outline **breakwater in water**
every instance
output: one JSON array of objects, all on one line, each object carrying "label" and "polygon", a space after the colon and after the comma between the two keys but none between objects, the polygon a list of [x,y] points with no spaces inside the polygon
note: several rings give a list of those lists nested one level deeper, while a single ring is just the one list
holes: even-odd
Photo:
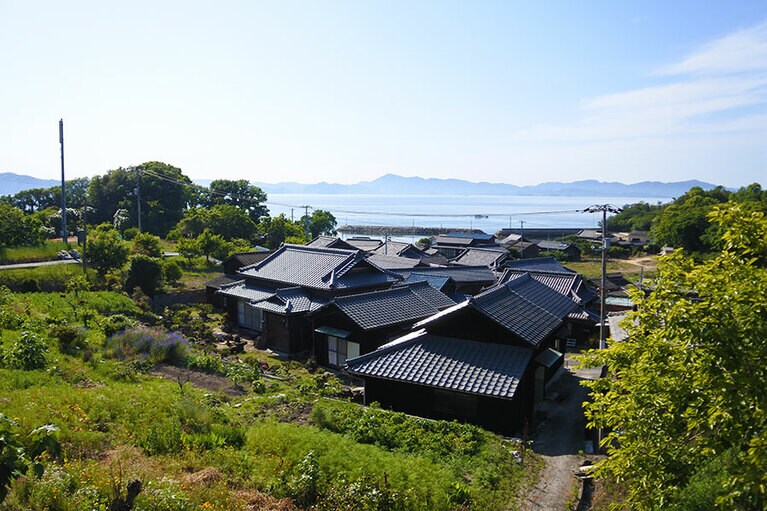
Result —
[{"label": "breakwater in water", "polygon": [[339,233],[346,234],[354,234],[380,236],[431,236],[456,232],[465,233],[484,233],[480,229],[436,227],[408,226],[392,226],[370,225],[343,225],[336,229]]}]

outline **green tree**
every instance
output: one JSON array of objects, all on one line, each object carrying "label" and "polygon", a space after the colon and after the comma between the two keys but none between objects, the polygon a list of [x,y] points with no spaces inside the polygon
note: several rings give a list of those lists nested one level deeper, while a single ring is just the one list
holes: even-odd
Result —
[{"label": "green tree", "polygon": [[142,230],[164,237],[178,223],[191,198],[190,187],[192,181],[177,168],[161,162],[147,162],[135,167],[110,170],[105,175],[94,177],[91,181],[88,189],[89,203],[94,209],[93,223],[112,222],[117,209],[125,209],[130,213],[129,221],[124,228],[137,226],[137,175],[140,175],[141,186]]},{"label": "green tree", "polygon": [[266,246],[271,249],[276,249],[283,243],[288,242],[303,243],[307,242],[303,227],[300,223],[290,221],[283,213],[278,216],[271,218],[262,222],[260,227],[266,238]]},{"label": "green tree", "polygon": [[127,272],[125,287],[127,292],[132,292],[135,287],[139,287],[144,294],[150,297],[154,296],[161,288],[163,284],[163,265],[160,259],[147,256],[143,254],[138,254],[131,257]]},{"label": "green tree", "polygon": [[225,240],[230,241],[235,238],[250,240],[254,238],[258,231],[257,226],[246,213],[246,212],[234,206],[228,205],[216,205],[210,209],[208,217],[208,226],[213,233],[222,236]]},{"label": "green tree", "polygon": [[199,244],[196,238],[180,237],[177,243],[177,250],[182,257],[186,258],[188,263],[191,263],[192,259],[201,255],[202,255]]},{"label": "green tree", "polygon": [[162,252],[160,246],[160,238],[147,232],[139,232],[132,238],[132,251],[136,254],[143,254],[152,257],[162,257]]},{"label": "green tree", "polygon": [[320,235],[328,235],[332,236],[336,235],[336,229],[337,222],[335,217],[328,211],[317,209],[312,212],[312,215],[308,216],[303,216],[300,221],[302,225],[306,225],[311,238],[314,238]]},{"label": "green tree", "polygon": [[210,256],[220,252],[227,242],[219,235],[214,235],[209,229],[205,229],[196,239],[196,242],[202,255],[205,255],[207,261],[210,261]]},{"label": "green tree", "polygon": [[268,210],[264,203],[268,200],[266,193],[258,187],[250,184],[247,180],[213,180],[209,187],[209,191],[203,193],[199,203],[204,207],[211,208],[218,205],[224,205],[236,207],[245,213],[251,220],[254,224],[258,224],[261,218],[268,216]]},{"label": "green tree", "polygon": [[592,400],[585,405],[587,418],[591,426],[608,428],[604,443],[609,456],[597,465],[596,475],[620,480],[626,487],[625,508],[638,510],[661,509],[767,509],[767,394],[764,390],[767,373],[767,220],[762,212],[749,212],[734,204],[713,207],[708,219],[720,227],[722,250],[712,258],[699,264],[679,251],[661,261],[651,294],[635,292],[631,295],[639,309],[623,323],[629,334],[628,341],[611,343],[608,349],[588,352],[580,361],[586,366],[607,366],[608,376],[589,383]]},{"label": "green tree", "polygon": [[643,202],[636,203],[624,205],[621,212],[612,216],[607,219],[607,226],[610,231],[629,232],[637,230],[642,231],[649,231],[655,218],[663,211],[664,204],[650,204]]},{"label": "green tree", "polygon": [[85,256],[90,263],[96,267],[102,276],[111,270],[121,268],[127,261],[129,253],[129,249],[125,242],[121,240],[118,232],[108,223],[97,226],[88,233],[87,248],[87,252]]},{"label": "green tree", "polygon": [[48,233],[39,218],[34,215],[25,215],[21,210],[6,203],[0,203],[0,248],[7,247],[40,245],[46,240]]},{"label": "green tree", "polygon": [[22,439],[21,435],[18,430],[18,425],[12,420],[0,413],[0,504],[6,498],[12,480],[25,476],[30,467],[38,478],[43,475],[44,466],[38,460],[41,455],[47,452],[50,457],[59,457],[61,449],[57,434],[58,428],[52,424],[46,424],[30,432],[26,439]]},{"label": "green tree", "polygon": [[667,245],[677,248],[681,248],[690,253],[708,252],[716,248],[717,237],[716,228],[711,226],[708,215],[715,205],[728,201],[728,192],[720,188],[706,191],[699,187],[693,187],[685,194],[667,206],[654,222],[650,234],[651,239],[661,245]]}]

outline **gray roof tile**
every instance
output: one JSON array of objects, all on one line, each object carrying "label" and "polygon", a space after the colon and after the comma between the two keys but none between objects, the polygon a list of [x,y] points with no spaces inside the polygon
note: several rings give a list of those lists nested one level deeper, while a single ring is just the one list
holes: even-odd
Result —
[{"label": "gray roof tile", "polygon": [[410,322],[414,322],[437,313],[439,310],[437,306],[429,302],[419,294],[415,292],[408,286],[398,286],[390,289],[340,297],[333,300],[332,304],[363,329],[368,330]]},{"label": "gray roof tile", "polygon": [[280,314],[291,314],[311,312],[325,305],[327,301],[312,296],[300,287],[278,289],[273,295],[260,301],[251,303],[252,307],[263,310]]},{"label": "gray roof tile", "polygon": [[274,295],[275,290],[269,288],[256,286],[246,283],[246,281],[242,279],[231,284],[225,285],[221,287],[218,293],[223,295],[246,299],[252,301],[264,300]]},{"label": "gray roof tile", "polygon": [[503,264],[509,257],[509,252],[504,249],[474,248],[469,248],[451,261],[453,263],[468,266],[485,266],[493,268]]},{"label": "gray roof tile", "polygon": [[589,288],[585,281],[579,274],[572,272],[560,272],[540,270],[533,270],[517,269],[507,268],[499,280],[499,283],[505,283],[527,275],[558,292],[575,300],[576,302],[586,304],[596,299],[596,295],[593,290]]},{"label": "gray roof tile", "polygon": [[422,330],[408,335],[367,354],[347,361],[347,369],[350,373],[363,377],[373,377],[433,387],[442,389],[507,399],[513,398],[522,377],[531,359],[533,351],[528,348],[471,341],[430,335]]},{"label": "gray roof tile", "polygon": [[539,257],[535,258],[514,260],[510,260],[506,262],[506,268],[529,270],[540,270],[560,272],[573,272],[563,266],[553,257]]},{"label": "gray roof tile", "polygon": [[496,278],[492,271],[486,266],[455,266],[451,267],[431,267],[415,268],[411,270],[398,270],[394,272],[407,279],[412,273],[416,273],[420,275],[433,275],[450,277],[455,283],[460,285],[469,284],[477,284],[488,285],[495,284]]},{"label": "gray roof tile", "polygon": [[394,282],[396,278],[365,260],[363,254],[357,250],[349,250],[309,247],[301,245],[284,245],[263,262],[240,269],[240,274],[249,278],[261,279],[284,284],[324,290],[361,287]]}]

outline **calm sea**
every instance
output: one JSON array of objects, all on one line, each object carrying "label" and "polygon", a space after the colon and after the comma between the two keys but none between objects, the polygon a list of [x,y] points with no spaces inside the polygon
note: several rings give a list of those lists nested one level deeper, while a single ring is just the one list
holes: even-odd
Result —
[{"label": "calm sea", "polygon": [[505,227],[519,227],[522,221],[525,228],[570,227],[592,228],[597,227],[601,215],[579,212],[593,204],[612,204],[618,206],[644,201],[649,203],[668,202],[672,198],[610,197],[484,196],[422,195],[360,195],[302,194],[269,194],[267,203],[272,216],[284,213],[288,217],[300,218],[304,213],[304,207],[329,211],[336,217],[338,224],[400,226],[444,227],[481,229],[489,234]]}]

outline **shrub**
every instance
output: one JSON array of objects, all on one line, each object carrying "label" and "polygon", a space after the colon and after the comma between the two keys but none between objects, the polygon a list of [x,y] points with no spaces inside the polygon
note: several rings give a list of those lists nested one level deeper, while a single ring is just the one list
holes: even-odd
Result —
[{"label": "shrub", "polygon": [[155,258],[142,254],[132,256],[127,272],[125,287],[127,291],[132,291],[135,287],[139,287],[143,293],[151,297],[161,288],[163,281],[163,268],[160,259]]},{"label": "shrub", "polygon": [[69,354],[74,354],[85,348],[87,345],[85,329],[77,327],[73,325],[63,324],[53,325],[50,331],[50,336],[58,340],[60,351]]},{"label": "shrub", "polygon": [[197,369],[210,374],[226,374],[225,367],[220,357],[221,356],[203,353],[194,353],[188,360],[188,366],[191,368]]},{"label": "shrub", "polygon": [[163,271],[166,281],[173,283],[176,283],[182,278],[183,274],[182,270],[176,262],[172,260],[163,260]]},{"label": "shrub", "polygon": [[123,314],[111,314],[113,315],[103,316],[100,319],[100,327],[106,336],[108,337],[112,336],[129,328],[135,326],[136,322]]},{"label": "shrub", "polygon": [[189,353],[189,345],[187,340],[176,332],[169,332],[156,328],[139,327],[123,331],[108,338],[105,347],[107,356],[120,360],[130,359],[141,355],[154,364],[164,362],[179,365],[186,361]]},{"label": "shrub", "polygon": [[23,331],[21,335],[3,355],[4,365],[10,368],[28,370],[41,369],[46,367],[47,363],[46,354],[48,350],[48,346],[44,338],[30,331]]},{"label": "shrub", "polygon": [[123,239],[126,241],[132,241],[140,231],[135,227],[126,228],[122,235]]}]

